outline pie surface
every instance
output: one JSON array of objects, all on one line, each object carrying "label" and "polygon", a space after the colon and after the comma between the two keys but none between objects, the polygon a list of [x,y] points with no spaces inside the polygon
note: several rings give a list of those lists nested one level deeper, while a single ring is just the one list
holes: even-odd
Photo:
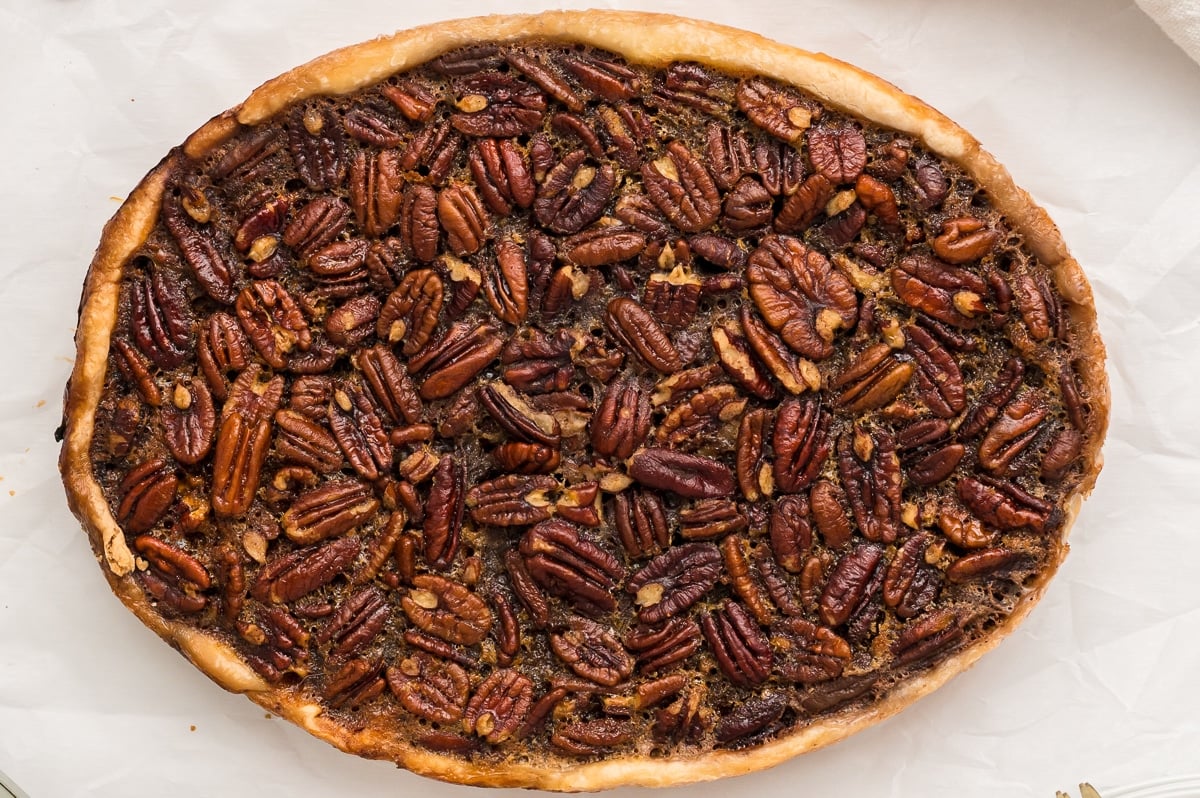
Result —
[{"label": "pie surface", "polygon": [[1098,473],[1109,398],[1089,286],[1050,222],[971,137],[933,110],[856,68],[730,29],[656,14],[562,12],[446,22],[338,51],[280,77],[198,131],[145,178],[107,228],[86,283],[64,431],[63,477],[113,590],[142,620],[216,680],[344,749],[452,782],[565,790],[680,783],[750,772],[836,740],[892,714],[970,665],[1028,613],[1066,553],[1069,524]]}]

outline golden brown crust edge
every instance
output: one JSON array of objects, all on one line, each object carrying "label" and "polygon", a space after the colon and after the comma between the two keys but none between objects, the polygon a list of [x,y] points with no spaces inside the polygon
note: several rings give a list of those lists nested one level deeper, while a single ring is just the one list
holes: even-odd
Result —
[{"label": "golden brown crust edge", "polygon": [[122,265],[153,228],[173,153],[143,179],[105,229],[86,281],[77,334],[81,346],[70,382],[64,411],[67,431],[60,462],[71,508],[86,528],[114,593],[143,621],[225,689],[241,693],[343,750],[367,757],[391,760],[415,773],[464,784],[585,792],[623,785],[666,786],[738,775],[773,766],[801,753],[835,742],[890,716],[962,672],[1012,631],[1036,604],[1067,552],[1066,537],[1084,496],[1091,491],[1101,466],[1100,449],[1108,423],[1109,393],[1091,288],[1053,223],[976,140],[943,115],[877,77],[829,57],[786,46],[744,31],[666,15],[635,12],[585,11],[473,18],[429,25],[338,50],[265,83],[242,104],[210,121],[188,138],[181,150],[199,158],[234,133],[239,124],[260,123],[288,104],[311,95],[347,93],[472,41],[535,38],[584,43],[617,52],[634,62],[657,66],[675,59],[693,59],[735,73],[757,72],[804,88],[830,104],[914,136],[937,153],[958,163],[981,184],[1038,257],[1054,270],[1058,287],[1068,300],[1081,355],[1078,365],[1090,407],[1083,483],[1068,499],[1059,545],[1046,570],[1010,616],[988,636],[896,688],[881,701],[863,710],[849,710],[753,749],[711,752],[699,759],[624,757],[552,770],[530,764],[476,765],[414,748],[378,729],[353,732],[321,715],[321,709],[293,690],[272,690],[225,642],[160,616],[131,575],[134,560],[94,478],[89,454],[96,411],[104,381],[110,336],[116,320]]}]

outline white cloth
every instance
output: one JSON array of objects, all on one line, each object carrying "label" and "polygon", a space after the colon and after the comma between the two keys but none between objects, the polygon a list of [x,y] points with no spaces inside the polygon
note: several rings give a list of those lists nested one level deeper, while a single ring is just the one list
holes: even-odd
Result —
[{"label": "white cloth", "polygon": [[1200,0],[1136,0],[1139,6],[1194,60],[1200,63]]}]

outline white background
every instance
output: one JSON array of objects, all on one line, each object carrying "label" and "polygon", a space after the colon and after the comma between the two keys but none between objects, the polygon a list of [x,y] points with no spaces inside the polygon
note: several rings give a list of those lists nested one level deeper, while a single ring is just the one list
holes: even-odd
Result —
[{"label": "white background", "polygon": [[[1042,603],[1016,633],[968,673],[897,717],[834,747],[732,782],[689,788],[688,796],[1008,796],[1047,796],[1087,779],[1101,788],[1200,770],[1200,531],[1196,529],[1200,444],[1196,412],[1200,337],[1200,70],[1127,0],[1027,0],[987,3],[923,0],[740,0],[735,3],[672,0],[655,8],[744,27],[805,48],[823,50],[875,72],[944,111],[981,139],[1050,212],[1093,282],[1110,358],[1114,411],[1103,476],[1072,534],[1073,552]],[[329,49],[410,25],[477,13],[550,8],[541,2],[240,0],[0,0],[0,768],[35,798],[199,796],[466,796],[469,792],[342,754],[214,685],[150,633],[110,595],[79,526],[65,508],[52,436],[73,354],[72,337],[80,286],[103,223],[144,172],[208,117],[238,102],[258,83]]]}]

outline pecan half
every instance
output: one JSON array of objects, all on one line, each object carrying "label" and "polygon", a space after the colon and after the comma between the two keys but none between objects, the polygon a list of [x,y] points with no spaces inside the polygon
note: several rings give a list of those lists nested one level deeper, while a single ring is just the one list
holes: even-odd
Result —
[{"label": "pecan half", "polygon": [[769,677],[774,658],[769,639],[754,620],[738,602],[727,600],[720,609],[701,614],[701,628],[705,638],[713,652],[721,672],[734,684],[743,687],[754,687],[763,682]]},{"label": "pecan half", "polygon": [[776,137],[788,143],[798,143],[810,125],[813,117],[813,108],[794,92],[786,90],[758,78],[740,81],[736,95],[738,107],[757,125]]},{"label": "pecan half", "polygon": [[428,343],[437,325],[444,298],[442,279],[431,269],[418,269],[409,272],[385,301],[376,322],[376,333],[380,339],[392,344],[403,342],[401,349],[406,356],[414,355]]},{"label": "pecan half", "polygon": [[974,217],[967,216],[947,220],[943,224],[941,234],[930,241],[931,247],[938,258],[952,264],[959,265],[979,260],[990,253],[1001,237],[995,230],[989,229],[984,221]]},{"label": "pecan half", "polygon": [[425,373],[419,392],[423,399],[432,400],[450,397],[470,382],[498,356],[504,345],[504,339],[497,327],[486,322],[473,327],[463,323],[455,323],[440,340],[430,345],[409,360],[408,369],[413,374]]},{"label": "pecan half", "polygon": [[384,150],[376,153],[360,149],[350,166],[350,203],[361,231],[369,236],[376,237],[384,235],[399,219],[402,203],[404,181],[397,150]]},{"label": "pecan half", "polygon": [[532,528],[521,538],[520,551],[529,574],[539,584],[551,594],[564,598],[585,611],[593,608],[602,611],[611,611],[617,606],[613,594],[625,575],[624,569],[615,557],[595,544],[583,539],[570,523],[549,519]]},{"label": "pecan half", "polygon": [[317,635],[317,642],[331,645],[331,654],[349,656],[368,644],[380,633],[392,613],[383,592],[371,585],[348,597]]},{"label": "pecan half", "polygon": [[424,551],[427,562],[436,569],[446,569],[453,561],[458,549],[465,506],[464,477],[463,469],[451,455],[445,455],[438,461],[430,489],[423,522]]},{"label": "pecan half", "polygon": [[907,385],[916,370],[914,364],[897,358],[894,350],[885,343],[879,343],[864,349],[833,382],[831,386],[840,391],[838,403],[846,407],[849,412],[857,414],[882,407],[894,400]]},{"label": "pecan half", "polygon": [[419,574],[412,579],[413,587],[401,600],[401,606],[411,622],[423,631],[452,644],[473,645],[483,640],[492,627],[493,615],[486,603],[463,585],[440,576],[429,574]]},{"label": "pecan half", "polygon": [[349,480],[327,482],[313,489],[300,494],[281,518],[281,525],[288,538],[301,545],[308,545],[332,537],[345,534],[373,516],[380,505],[367,486],[357,481]]},{"label": "pecan half", "polygon": [[236,294],[235,285],[239,277],[235,260],[227,256],[222,242],[216,240],[215,229],[196,225],[186,212],[182,202],[168,198],[162,204],[163,221],[200,286],[210,298],[223,305],[231,305]]},{"label": "pecan half", "polygon": [[886,605],[894,610],[898,617],[906,619],[916,615],[936,600],[939,590],[939,585],[936,572],[926,566],[925,561],[929,540],[926,534],[915,534],[899,547],[885,574],[883,585],[883,598]]},{"label": "pecan half", "polygon": [[232,518],[243,515],[250,507],[257,489],[270,444],[272,424],[269,418],[255,422],[248,420],[239,412],[230,412],[221,425],[217,438],[213,460],[211,503],[216,514],[221,517]]},{"label": "pecan half", "polygon": [[635,602],[642,608],[637,612],[641,623],[654,624],[679,615],[697,602],[714,587],[722,571],[722,558],[719,550],[715,545],[707,543],[689,543],[672,547],[652,560],[629,579],[625,589],[635,596]]},{"label": "pecan half", "polygon": [[738,485],[744,497],[752,503],[774,492],[774,479],[772,467],[766,460],[766,440],[772,421],[770,410],[759,408],[746,413],[740,422],[736,446],[736,473]]},{"label": "pecan half", "polygon": [[602,456],[625,460],[644,442],[651,426],[651,414],[648,394],[632,375],[626,375],[608,384],[601,399],[599,408],[590,421],[590,440],[595,451]]},{"label": "pecan half", "polygon": [[574,616],[569,619],[566,628],[550,635],[550,649],[574,672],[581,677],[606,687],[612,687],[628,679],[634,670],[635,660],[626,650],[617,634],[611,629],[585,618]]},{"label": "pecan half", "polygon": [[664,448],[647,448],[639,451],[629,460],[628,471],[632,478],[648,488],[668,491],[687,498],[716,498],[730,495],[736,486],[733,474],[727,466],[711,458]]},{"label": "pecan half", "polygon": [[501,669],[495,671],[476,688],[467,705],[463,720],[464,731],[474,733],[493,745],[499,744],[512,737],[524,722],[532,705],[533,686],[531,681],[518,671],[511,669]]},{"label": "pecan half", "polygon": [[344,382],[335,388],[327,409],[330,428],[347,460],[359,475],[368,480],[376,480],[390,470],[393,458],[393,448],[372,402],[358,383]]},{"label": "pecan half", "polygon": [[362,547],[358,538],[351,536],[338,538],[313,549],[301,549],[267,563],[261,570],[250,592],[252,597],[264,602],[277,603],[289,603],[310,593],[331,582],[357,558]]},{"label": "pecan half", "polygon": [[461,720],[465,712],[470,691],[470,680],[465,670],[459,665],[436,658],[422,651],[417,651],[403,658],[387,669],[387,684],[402,706],[411,713],[432,723],[453,724]]},{"label": "pecan half", "polygon": [[171,369],[181,364],[190,354],[193,343],[191,331],[192,321],[190,306],[179,282],[167,277],[162,270],[156,269],[150,276],[134,282],[129,321],[130,333],[136,346],[156,365],[164,369]]},{"label": "pecan half", "polygon": [[599,218],[611,199],[616,186],[616,171],[610,163],[598,167],[587,164],[588,154],[581,148],[568,154],[549,171],[541,185],[533,205],[535,217],[540,224],[550,231],[566,235],[577,233]]},{"label": "pecan half", "polygon": [[820,598],[820,613],[822,620],[830,626],[838,626],[850,619],[860,605],[869,600],[869,588],[877,572],[884,568],[883,549],[876,544],[862,543],[841,557],[830,576]]},{"label": "pecan half", "polygon": [[926,256],[915,255],[904,258],[891,273],[891,284],[897,295],[904,303],[927,314],[937,320],[960,328],[971,329],[977,327],[986,311],[983,299],[989,292],[985,279],[970,271],[956,267]]},{"label": "pecan half", "polygon": [[774,453],[773,472],[775,485],[784,493],[796,493],[808,486],[820,472],[830,452],[828,432],[832,417],[816,399],[798,399],[792,398],[781,404],[777,413],[773,436]]},{"label": "pecan half", "polygon": [[639,626],[630,631],[624,641],[627,648],[636,653],[639,671],[645,674],[652,674],[678,665],[698,651],[702,644],[702,632],[696,621],[687,616],[674,616],[660,626]]},{"label": "pecan half", "polygon": [[626,553],[632,558],[640,558],[659,553],[670,545],[670,532],[662,502],[655,494],[641,491],[624,491],[617,494],[614,499],[613,522]]},{"label": "pecan half", "polygon": [[957,492],[960,499],[984,522],[1000,529],[1017,529],[1028,526],[1038,532],[1046,531],[1054,506],[1027,493],[1011,483],[980,478],[966,477],[958,481]]},{"label": "pecan half", "polygon": [[182,464],[193,465],[200,462],[208,455],[213,443],[216,424],[216,415],[211,393],[203,381],[193,378],[188,385],[179,382],[173,390],[171,403],[162,408],[162,420],[166,442],[173,457]]},{"label": "pecan half", "polygon": [[1001,415],[984,436],[979,445],[979,461],[982,466],[993,473],[1003,475],[1011,472],[1014,464],[1041,433],[1041,426],[1048,413],[1048,409],[1039,395],[1032,391],[1020,395],[1007,405]]},{"label": "pecan half", "polygon": [[663,374],[671,374],[683,368],[683,361],[678,351],[662,327],[648,311],[636,301],[627,297],[617,297],[608,303],[605,318],[605,324],[611,334],[629,351],[635,354],[648,365]]},{"label": "pecan half", "polygon": [[857,428],[840,435],[837,445],[838,470],[855,520],[864,536],[870,541],[894,542],[900,531],[901,473],[894,436],[886,430],[879,431],[875,436]]},{"label": "pecan half", "polygon": [[771,627],[773,648],[777,653],[775,660],[775,670],[785,678],[808,684],[828,681],[840,677],[851,659],[852,651],[850,644],[831,629],[797,617],[790,617],[782,620]]},{"label": "pecan half", "polygon": [[842,273],[834,270],[824,255],[792,237],[769,235],[751,255],[746,273],[750,295],[767,324],[781,335],[785,343],[800,355],[814,359],[825,359],[833,353],[832,344],[836,330],[854,325],[857,312],[857,298],[852,285]]},{"label": "pecan half", "polygon": [[302,312],[292,297],[281,284],[273,280],[262,280],[253,282],[238,294],[235,307],[239,323],[256,350],[271,367],[278,370],[286,368],[289,356],[294,350],[307,351],[312,343],[312,336]]},{"label": "pecan half", "polygon": [[775,561],[786,570],[792,573],[801,573],[813,543],[809,503],[801,494],[782,497],[772,508],[769,525],[769,541]]},{"label": "pecan half", "polygon": [[866,166],[867,148],[865,139],[861,131],[851,125],[842,127],[819,127],[808,132],[807,140],[809,157],[816,172],[835,184],[854,182]]},{"label": "pecan half", "polygon": [[923,403],[937,415],[943,418],[952,418],[966,408],[966,394],[962,373],[953,356],[931,335],[919,325],[910,325],[905,328],[906,349],[917,365],[916,373],[918,392]]},{"label": "pecan half", "polygon": [[651,200],[676,228],[688,233],[697,233],[711,226],[717,219],[721,206],[720,195],[708,171],[697,157],[682,142],[674,141],[667,145],[665,157],[643,165],[641,172],[644,187]]},{"label": "pecan half", "polygon": [[508,474],[498,478],[480,483],[469,490],[466,496],[466,506],[472,519],[477,523],[495,526],[522,526],[537,523],[549,519],[553,512],[553,504],[546,494],[558,487],[558,482],[552,477],[544,475],[530,475]]}]

